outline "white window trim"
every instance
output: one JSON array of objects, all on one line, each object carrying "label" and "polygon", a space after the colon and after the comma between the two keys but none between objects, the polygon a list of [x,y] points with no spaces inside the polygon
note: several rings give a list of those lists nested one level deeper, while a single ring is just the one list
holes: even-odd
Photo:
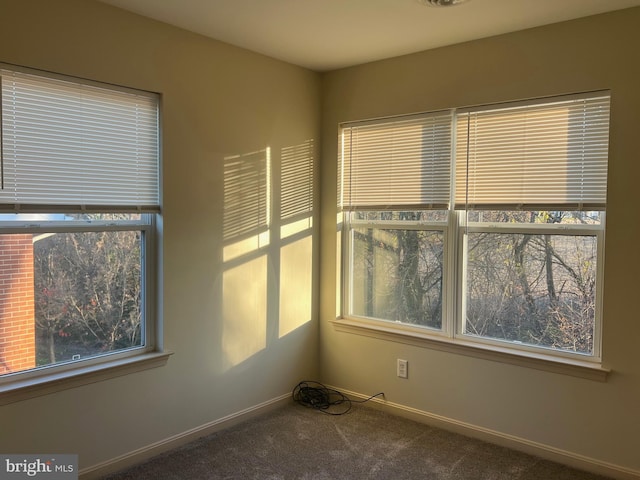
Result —
[{"label": "white window trim", "polygon": [[122,358],[106,359],[102,356],[102,361],[94,365],[81,364],[70,370],[53,372],[31,378],[25,378],[19,377],[14,381],[5,385],[0,385],[0,406],[60,391],[106,380],[150,369],[164,366],[173,352],[153,351],[139,354]]}]

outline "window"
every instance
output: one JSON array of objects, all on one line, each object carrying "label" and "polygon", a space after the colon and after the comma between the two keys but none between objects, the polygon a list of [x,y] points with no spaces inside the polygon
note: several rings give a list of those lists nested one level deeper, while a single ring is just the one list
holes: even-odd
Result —
[{"label": "window", "polygon": [[118,359],[132,357],[155,350],[155,217],[160,212],[158,99],[157,95],[0,65],[1,88],[0,241],[0,385]]},{"label": "window", "polygon": [[342,130],[342,170],[341,195],[343,209],[347,212],[349,257],[347,290],[349,294],[346,302],[348,314],[440,329],[447,307],[443,300],[446,270],[443,263],[448,253],[447,240],[450,236],[448,205],[450,200],[451,129],[452,117],[450,111],[355,125]]},{"label": "window", "polygon": [[417,331],[447,341],[591,360],[600,361],[601,306],[608,142],[609,98],[607,92],[473,108],[347,124],[341,128],[340,169],[340,200],[344,218],[344,317],[406,331]]}]

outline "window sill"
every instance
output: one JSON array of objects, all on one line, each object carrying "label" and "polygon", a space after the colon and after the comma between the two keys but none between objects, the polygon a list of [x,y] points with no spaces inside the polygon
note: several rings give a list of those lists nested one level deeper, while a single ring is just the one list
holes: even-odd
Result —
[{"label": "window sill", "polygon": [[376,324],[372,324],[346,319],[335,319],[332,323],[336,331],[354,334],[426,348],[503,363],[602,382],[606,381],[610,371],[599,364],[582,361],[526,352],[515,351],[510,349],[483,345],[440,337],[436,337],[414,331],[405,331]]},{"label": "window sill", "polygon": [[110,361],[96,365],[86,366],[63,372],[58,372],[41,376],[41,377],[19,380],[0,386],[0,406],[44,395],[125,375],[166,365],[171,352],[149,352],[141,355]]}]

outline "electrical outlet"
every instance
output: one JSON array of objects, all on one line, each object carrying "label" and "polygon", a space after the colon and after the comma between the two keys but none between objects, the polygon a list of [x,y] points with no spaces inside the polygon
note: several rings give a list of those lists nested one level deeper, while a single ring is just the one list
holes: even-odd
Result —
[{"label": "electrical outlet", "polygon": [[407,379],[408,377],[408,361],[403,359],[397,359],[397,375],[398,377]]}]

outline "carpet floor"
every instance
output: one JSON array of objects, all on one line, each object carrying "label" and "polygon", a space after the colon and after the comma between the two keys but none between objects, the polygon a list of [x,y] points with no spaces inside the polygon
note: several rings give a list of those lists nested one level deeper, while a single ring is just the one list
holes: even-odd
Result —
[{"label": "carpet floor", "polygon": [[580,471],[552,462],[395,416],[366,406],[356,405],[344,416],[331,416],[293,403],[238,425],[202,438],[136,466],[109,476],[104,480],[199,479],[224,480],[339,480],[343,479],[418,480],[601,480],[605,477]]}]

